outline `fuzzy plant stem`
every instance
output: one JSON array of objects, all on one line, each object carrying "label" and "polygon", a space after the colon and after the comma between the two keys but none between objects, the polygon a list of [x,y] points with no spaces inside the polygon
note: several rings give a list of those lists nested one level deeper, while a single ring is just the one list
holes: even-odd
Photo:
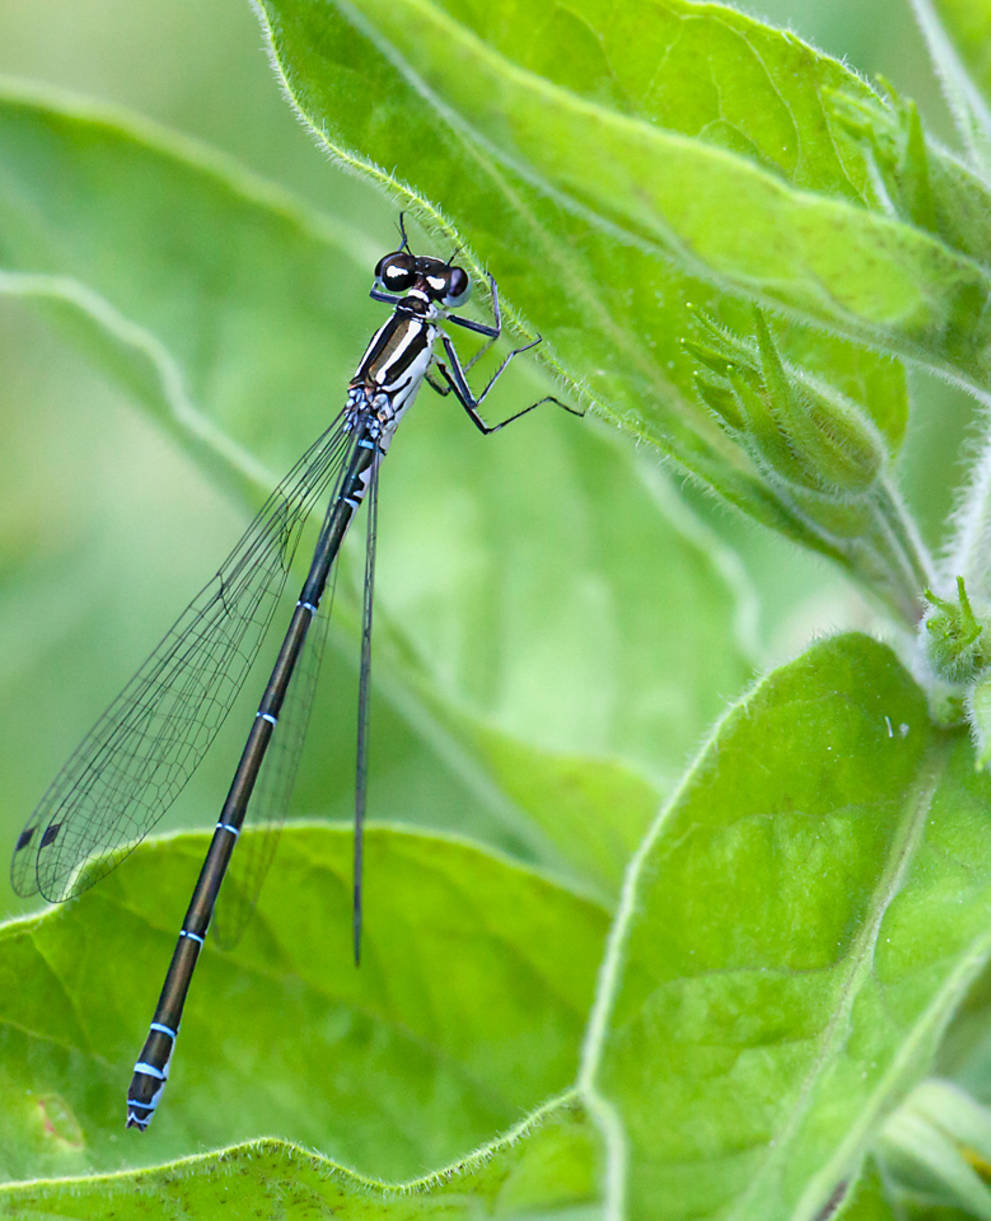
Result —
[{"label": "fuzzy plant stem", "polygon": [[915,522],[889,478],[884,475],[872,490],[869,523],[847,553],[846,566],[853,569],[861,583],[890,609],[902,625],[914,631],[924,610],[924,591],[934,580],[934,565],[917,529]]},{"label": "fuzzy plant stem", "polygon": [[901,591],[909,623],[914,626],[922,613],[924,590],[931,587],[936,575],[934,562],[919,533],[915,519],[908,510],[898,490],[886,475],[878,484],[877,506],[879,527],[889,541],[892,555],[903,577]]},{"label": "fuzzy plant stem", "polygon": [[969,596],[985,604],[991,602],[991,403],[985,400],[984,426],[985,432],[967,489],[956,509],[954,517],[955,530],[951,545],[948,550],[945,571],[952,577],[963,576]]}]

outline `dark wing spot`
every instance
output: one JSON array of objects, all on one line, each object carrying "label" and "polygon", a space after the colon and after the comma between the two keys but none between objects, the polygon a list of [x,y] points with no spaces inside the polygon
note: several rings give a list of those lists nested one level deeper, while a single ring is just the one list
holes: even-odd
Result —
[{"label": "dark wing spot", "polygon": [[32,827],[22,831],[17,841],[15,853],[20,851],[24,848],[28,846],[33,836],[35,828]]},{"label": "dark wing spot", "polygon": [[45,830],[41,841],[40,848],[44,848],[54,842],[62,825],[61,823],[51,823]]}]

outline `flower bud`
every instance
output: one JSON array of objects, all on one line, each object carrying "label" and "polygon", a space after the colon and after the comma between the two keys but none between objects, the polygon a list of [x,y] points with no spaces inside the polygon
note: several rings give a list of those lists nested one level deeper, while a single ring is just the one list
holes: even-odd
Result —
[{"label": "flower bud", "polygon": [[887,459],[886,446],[876,426],[854,402],[838,391],[784,365],[763,314],[756,310],[757,332],[764,386],[775,418],[794,452],[801,460],[812,483],[821,488],[856,495],[866,491],[877,479]]},{"label": "flower bud", "polygon": [[733,337],[696,309],[695,316],[706,333],[704,342],[685,341],[683,346],[710,372],[695,375],[700,394],[731,434],[750,453],[757,465],[785,481],[790,487],[820,494],[833,503],[859,497],[873,486],[889,457],[882,435],[864,411],[843,394],[783,361],[763,314],[756,309],[757,344]]},{"label": "flower bud", "polygon": [[989,662],[987,623],[978,618],[971,606],[962,577],[957,577],[957,600],[944,600],[927,589],[924,594],[931,607],[922,620],[926,634],[925,647],[926,654],[936,674],[947,681],[958,684],[972,682],[985,670]]},{"label": "flower bud", "polygon": [[887,197],[900,217],[947,240],[951,237],[946,225],[952,218],[937,205],[935,175],[944,171],[930,160],[921,119],[912,99],[903,99],[885,78],[878,77],[886,99],[840,91],[831,91],[829,97],[830,109],[850,134],[868,145]]},{"label": "flower bud", "polygon": [[694,372],[693,380],[700,397],[717,417],[726,431],[732,434],[741,434],[746,427],[746,418],[738,398],[733,388],[725,378],[712,377],[700,370]]}]

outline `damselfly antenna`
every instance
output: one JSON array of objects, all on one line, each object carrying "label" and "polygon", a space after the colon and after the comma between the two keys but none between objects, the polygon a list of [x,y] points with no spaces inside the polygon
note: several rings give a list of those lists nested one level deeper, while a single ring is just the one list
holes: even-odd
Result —
[{"label": "damselfly antenna", "polygon": [[398,226],[402,240],[399,249],[401,251],[409,251],[410,249],[407,234],[405,228],[404,221],[405,211],[400,211],[398,219]]}]

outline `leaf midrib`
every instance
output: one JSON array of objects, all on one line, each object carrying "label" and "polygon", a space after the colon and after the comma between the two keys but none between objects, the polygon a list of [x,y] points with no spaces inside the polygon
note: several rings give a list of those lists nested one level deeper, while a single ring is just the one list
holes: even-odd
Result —
[{"label": "leaf midrib", "polygon": [[[749,1179],[747,1187],[726,1216],[728,1221],[743,1221],[751,1216],[748,1205],[791,1156],[791,1144],[801,1123],[811,1108],[816,1085],[835,1062],[837,1047],[849,1031],[849,1019],[865,978],[871,973],[882,923],[891,903],[901,890],[930,813],[932,802],[949,762],[953,739],[943,737],[929,746],[920,763],[916,780],[907,796],[902,824],[874,890],[867,915],[850,951],[847,978],[839,989],[834,1011],[819,1040],[819,1052],[799,1090],[784,1126],[776,1131],[762,1163]],[[879,1101],[861,1115],[860,1121],[831,1160],[831,1165],[845,1167],[873,1114],[882,1105]],[[823,1203],[820,1198],[810,1205],[810,1198],[818,1188],[819,1175],[804,1193],[803,1203],[813,1211]],[[884,1093],[882,1081],[873,1093],[878,1100]]]}]

